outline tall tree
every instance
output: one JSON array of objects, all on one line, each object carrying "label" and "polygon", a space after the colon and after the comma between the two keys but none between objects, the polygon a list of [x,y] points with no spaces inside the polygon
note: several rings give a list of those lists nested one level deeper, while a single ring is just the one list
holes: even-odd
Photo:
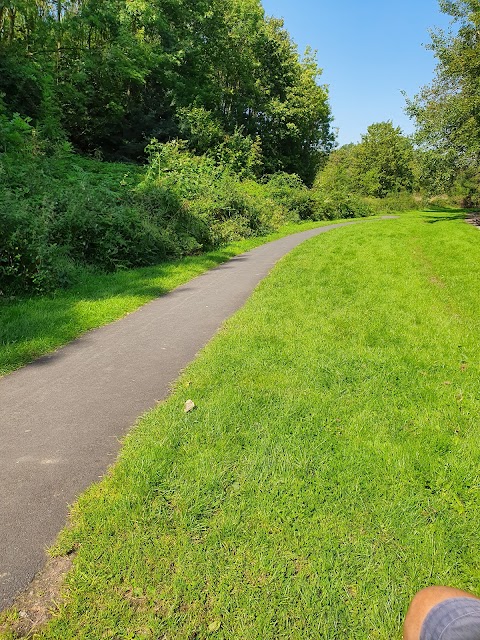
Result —
[{"label": "tall tree", "polygon": [[362,143],[357,147],[355,158],[356,178],[363,194],[378,197],[384,197],[390,193],[405,191],[412,191],[414,179],[413,168],[413,146],[410,140],[402,134],[400,127],[394,127],[391,121],[371,124],[368,128],[367,132],[362,138]]},{"label": "tall tree", "polygon": [[266,17],[260,0],[7,0],[0,3],[0,89],[6,109],[32,118],[50,131],[62,127],[77,149],[89,152],[97,150],[109,156],[137,158],[149,139],[155,137],[162,141],[185,135],[199,153],[209,151],[209,145],[232,145],[253,157],[263,152],[262,162],[266,171],[298,172],[306,181],[311,181],[319,163],[332,146],[331,119],[327,88],[318,83],[320,72],[313,53],[308,52],[302,60],[282,21]]},{"label": "tall tree", "polygon": [[452,17],[455,29],[447,33],[438,29],[432,35],[432,41],[429,46],[437,60],[436,74],[431,84],[423,88],[415,98],[407,101],[407,111],[417,124],[417,141],[426,152],[427,169],[436,188],[448,189],[455,177],[450,168],[455,166],[456,172],[473,174],[478,171],[480,160],[480,85],[478,81],[480,74],[480,0],[440,0],[441,11]]}]

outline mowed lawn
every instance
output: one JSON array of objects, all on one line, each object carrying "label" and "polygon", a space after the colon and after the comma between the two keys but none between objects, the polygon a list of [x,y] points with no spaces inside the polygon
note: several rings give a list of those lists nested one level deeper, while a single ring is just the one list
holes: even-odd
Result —
[{"label": "mowed lawn", "polygon": [[[340,229],[308,241],[282,260],[245,306],[185,371],[169,400],[143,418],[126,439],[120,458],[108,476],[84,495],[73,509],[73,527],[61,535],[56,553],[78,549],[73,570],[66,580],[66,597],[40,639],[223,639],[227,640],[308,639],[399,639],[407,604],[418,588],[441,582],[480,593],[480,278],[480,232],[449,213],[402,214],[399,220],[371,221]],[[191,398],[198,407],[186,415],[182,407]]]}]

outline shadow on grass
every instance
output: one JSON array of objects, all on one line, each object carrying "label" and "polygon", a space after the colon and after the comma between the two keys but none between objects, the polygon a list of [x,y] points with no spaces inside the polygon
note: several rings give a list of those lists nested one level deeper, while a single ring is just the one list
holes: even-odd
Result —
[{"label": "shadow on grass", "polygon": [[427,223],[432,224],[439,222],[446,222],[460,220],[465,220],[469,214],[465,210],[451,209],[443,207],[441,208],[432,208],[424,211],[422,217]]},{"label": "shadow on grass", "polygon": [[453,207],[442,205],[428,205],[424,210],[424,212],[431,212],[448,213],[452,212],[453,213],[466,212],[466,210],[465,209],[461,209],[458,207]]},{"label": "shadow on grass", "polygon": [[207,270],[220,265],[235,255],[235,251],[226,249],[163,263],[156,266],[116,272],[112,274],[81,272],[76,283],[69,288],[50,295],[0,300],[0,377],[43,356],[38,362],[39,367],[48,365],[58,354],[45,355],[92,329],[108,324],[134,311],[151,300],[161,296]]}]

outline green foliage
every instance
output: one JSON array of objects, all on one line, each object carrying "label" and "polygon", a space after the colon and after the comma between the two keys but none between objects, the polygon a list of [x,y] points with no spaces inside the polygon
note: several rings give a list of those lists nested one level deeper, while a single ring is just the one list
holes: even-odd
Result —
[{"label": "green foliage", "polygon": [[0,295],[47,291],[70,284],[84,268],[108,271],[155,264],[166,259],[200,252],[240,239],[269,233],[286,221],[308,216],[304,205],[310,194],[298,178],[283,176],[262,184],[251,179],[242,181],[228,165],[221,165],[210,157],[193,155],[181,141],[164,144],[153,142],[149,147],[150,163],[141,180],[134,176],[140,172],[130,165],[114,165],[84,160],[71,154],[63,143],[51,157],[40,151],[32,153],[32,147],[24,145],[23,132],[29,142],[33,135],[30,125],[15,117],[8,125],[17,135],[17,128],[23,133],[18,140],[14,135],[17,151],[0,155]]},{"label": "green foliage", "polygon": [[179,110],[178,117],[181,132],[185,139],[186,147],[198,155],[205,155],[213,159],[219,164],[229,168],[234,173],[241,178],[256,177],[261,175],[263,167],[263,158],[261,138],[257,136],[246,135],[243,128],[235,128],[232,134],[228,134],[213,114],[202,107],[192,107]]},{"label": "green foliage", "polygon": [[480,192],[480,184],[478,180],[480,161],[480,90],[478,80],[480,69],[480,41],[478,37],[478,29],[480,22],[480,2],[476,0],[440,0],[441,11],[452,17],[457,28],[448,33],[438,30],[432,34],[432,41],[429,46],[437,60],[436,74],[431,84],[425,87],[411,100],[407,98],[407,112],[417,123],[416,141],[425,154],[426,187],[429,194],[450,194],[455,197],[463,195],[466,202],[474,202]]},{"label": "green foliage", "polygon": [[8,117],[0,111],[0,150],[3,152],[16,152],[30,149],[33,138],[34,128],[30,125],[31,119],[27,117],[23,118],[16,112],[12,117]]},{"label": "green foliage", "polygon": [[197,248],[211,248],[227,242],[251,235],[266,233],[281,221],[277,218],[274,224],[263,202],[250,195],[249,190],[244,188],[238,176],[233,173],[229,164],[221,165],[208,156],[196,156],[187,150],[187,144],[181,140],[166,144],[152,143],[148,149],[150,156],[150,165],[145,179],[138,188],[142,198],[167,211],[170,219],[182,220],[183,228],[188,230],[190,243],[197,243]]},{"label": "green foliage", "polygon": [[333,152],[325,165],[318,173],[315,181],[314,190],[317,200],[317,215],[327,217],[348,217],[369,215],[376,212],[413,209],[419,205],[412,196],[418,176],[418,165],[415,161],[415,156],[412,142],[402,134],[400,128],[396,127],[390,122],[380,122],[370,126],[359,144],[347,145]]},{"label": "green foliage", "polygon": [[394,127],[391,122],[381,122],[370,125],[360,144],[355,147],[354,160],[354,180],[363,195],[382,198],[391,193],[403,191],[412,191],[414,179],[413,170],[413,147],[411,141],[403,135],[399,127]]},{"label": "green foliage", "polygon": [[289,174],[282,172],[266,177],[265,184],[267,192],[273,200],[282,206],[292,217],[292,219],[305,220],[314,218],[315,201],[312,192],[305,186],[300,177],[294,174]]},{"label": "green foliage", "polygon": [[464,208],[478,208],[480,205],[480,167],[473,165],[458,171],[449,193],[451,202]]},{"label": "green foliage", "polygon": [[350,144],[332,153],[325,166],[316,177],[315,187],[326,192],[337,191],[352,192],[362,195],[383,198],[389,194],[403,191],[412,192],[414,187],[414,156],[413,145],[407,137],[403,136],[399,127],[394,127],[391,122],[383,122],[370,125],[360,144]]},{"label": "green foliage", "polygon": [[178,137],[187,138],[190,148],[200,154],[208,153],[243,176],[282,170],[299,173],[305,181],[312,180],[319,161],[332,145],[331,120],[327,88],[316,83],[321,71],[310,51],[302,60],[282,21],[266,18],[260,0],[203,0],[180,2],[169,0],[77,0],[66,3],[40,3],[32,0],[13,3],[0,3],[0,93],[5,93],[8,116],[17,113],[30,118],[49,140],[56,140],[64,132],[77,149],[117,159],[142,159],[146,141],[154,137],[163,142]]},{"label": "green foliage", "polygon": [[361,198],[374,214],[390,213],[394,213],[417,210],[422,207],[425,203],[420,195],[406,192],[395,192],[383,198]]},{"label": "green foliage", "polygon": [[355,152],[356,146],[353,144],[348,144],[334,151],[330,154],[326,163],[317,174],[314,185],[314,189],[327,193],[336,192],[343,192],[347,193],[355,189]]},{"label": "green foliage", "polygon": [[44,291],[50,287],[52,282],[58,285],[61,281],[58,248],[48,240],[48,225],[50,214],[48,203],[41,203],[33,216],[29,206],[24,203],[12,193],[1,190],[0,195],[0,227],[3,231],[0,235],[0,296],[12,292],[24,290]]},{"label": "green foliage", "polygon": [[0,219],[2,231],[0,238],[0,291],[1,295],[45,291],[68,284],[75,276],[75,272],[81,265],[106,271],[155,263],[176,252],[176,237],[135,203],[134,195],[127,183],[122,184],[121,168],[113,166],[98,178],[95,162],[86,163],[67,155],[61,146],[59,154],[52,157],[10,154],[0,155]]},{"label": "green foliage", "polygon": [[[0,5],[0,130],[2,223],[0,289],[3,294],[53,289],[73,279],[78,268],[112,270],[154,263],[167,257],[193,253],[236,239],[270,231],[287,219],[304,219],[312,215],[310,196],[301,183],[252,187],[251,181],[269,172],[288,171],[311,183],[315,170],[333,143],[327,88],[316,83],[321,72],[311,51],[301,58],[282,21],[266,18],[260,0],[152,0],[79,0],[51,3],[24,0]],[[99,159],[143,160],[147,141],[153,137],[163,143],[182,137],[187,141],[148,147],[151,162],[144,180],[136,189],[111,182],[108,167],[101,179],[91,183],[93,164],[84,171],[81,160],[72,158],[70,145]]]},{"label": "green foliage", "polygon": [[446,153],[439,153],[437,150],[421,147],[416,150],[415,156],[416,182],[423,193],[428,197],[449,193],[455,181],[457,172],[455,154],[452,149]]},{"label": "green foliage", "polygon": [[337,218],[348,218],[363,217],[375,214],[375,209],[366,199],[354,194],[349,194],[342,191],[333,191],[326,193],[320,192],[316,194],[315,219],[322,219],[331,220]]},{"label": "green foliage", "polygon": [[[266,49],[274,42],[275,59],[279,52],[288,51],[289,66],[282,60],[280,69],[285,69],[286,77],[295,79],[282,86],[279,97],[274,93],[266,108],[266,117],[262,116],[259,128],[265,153],[267,171],[272,173],[284,171],[298,174],[307,185],[311,185],[318,169],[333,146],[334,138],[330,130],[331,118],[328,102],[328,88],[317,83],[322,72],[310,50],[307,50],[301,64],[296,63],[296,49],[288,45],[288,35],[283,30],[283,22],[272,20],[267,25],[270,40]],[[278,60],[274,59],[268,63],[278,65]]]},{"label": "green foliage", "polygon": [[177,110],[177,120],[179,124],[179,130],[183,139],[188,140],[188,145],[190,149],[199,155],[205,154],[220,145],[223,141],[225,137],[225,131],[218,119],[216,119],[212,112],[203,107],[194,105],[188,108],[184,107]]},{"label": "green foliage", "polygon": [[218,163],[226,167],[240,178],[252,178],[261,176],[264,161],[260,136],[253,138],[249,135],[244,135],[241,130],[236,129],[232,135],[227,135],[220,145],[212,150],[209,154],[216,159]]}]

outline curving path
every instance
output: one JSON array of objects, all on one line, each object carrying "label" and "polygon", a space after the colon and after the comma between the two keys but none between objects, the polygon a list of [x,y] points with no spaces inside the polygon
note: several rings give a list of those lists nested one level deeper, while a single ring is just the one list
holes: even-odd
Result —
[{"label": "curving path", "polygon": [[223,322],[237,310],[280,258],[306,239],[355,222],[345,222],[299,233],[259,247],[233,259],[146,305],[134,313],[112,324],[87,333],[65,347],[5,377],[0,380],[0,610],[10,606],[18,593],[25,589],[45,562],[45,549],[53,543],[67,516],[68,507],[83,490],[98,479],[115,459],[119,448],[119,440],[140,415],[168,395],[171,383],[216,332]]}]

